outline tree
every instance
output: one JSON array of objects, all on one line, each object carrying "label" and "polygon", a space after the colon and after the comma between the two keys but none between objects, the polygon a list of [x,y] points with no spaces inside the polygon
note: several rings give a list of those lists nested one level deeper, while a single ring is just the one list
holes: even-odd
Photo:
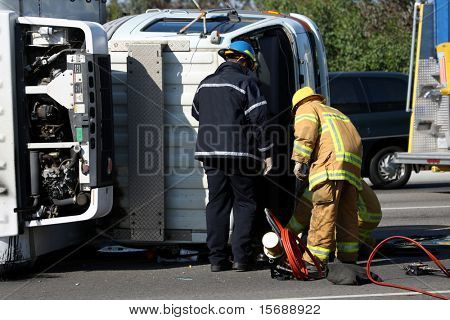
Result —
[{"label": "tree", "polygon": [[119,0],[109,0],[111,1],[107,4],[107,8],[108,20],[109,21],[119,18],[124,15],[122,5],[117,1]]},{"label": "tree", "polygon": [[285,12],[296,12],[306,15],[316,22],[322,34],[327,52],[329,68],[332,71],[365,71],[378,70],[407,72],[409,57],[412,14],[412,1],[406,0],[305,0],[301,1],[295,0],[256,0],[258,7],[262,10],[270,9]]}]

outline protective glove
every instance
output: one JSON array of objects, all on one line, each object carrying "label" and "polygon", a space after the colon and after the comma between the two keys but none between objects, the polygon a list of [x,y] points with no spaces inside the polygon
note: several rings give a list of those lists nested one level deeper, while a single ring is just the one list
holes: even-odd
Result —
[{"label": "protective glove", "polygon": [[309,172],[309,165],[308,165],[304,163],[296,162],[293,173],[297,178],[298,180],[303,181],[307,179]]},{"label": "protective glove", "polygon": [[272,170],[273,166],[273,158],[271,157],[269,157],[264,160],[264,171],[263,173],[264,177],[266,175]]}]

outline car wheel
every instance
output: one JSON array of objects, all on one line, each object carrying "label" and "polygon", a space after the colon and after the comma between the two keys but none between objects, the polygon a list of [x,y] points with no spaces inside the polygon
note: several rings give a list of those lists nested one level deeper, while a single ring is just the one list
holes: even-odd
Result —
[{"label": "car wheel", "polygon": [[412,171],[412,166],[407,164],[394,164],[394,154],[397,152],[403,152],[402,148],[393,146],[380,149],[371,160],[370,163],[369,178],[374,187],[382,189],[392,189],[402,187],[409,181]]}]

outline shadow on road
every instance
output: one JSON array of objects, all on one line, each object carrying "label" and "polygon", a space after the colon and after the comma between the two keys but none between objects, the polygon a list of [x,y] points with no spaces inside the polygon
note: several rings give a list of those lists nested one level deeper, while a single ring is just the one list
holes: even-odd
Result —
[{"label": "shadow on road", "polygon": [[[404,236],[413,239],[421,244],[439,259],[443,260],[450,259],[450,227],[438,225],[411,225],[409,226],[398,226],[382,227],[377,229],[375,236],[378,242],[392,236]],[[396,264],[404,264],[418,262],[430,263],[430,267],[435,265],[424,252],[413,244],[406,241],[398,240],[393,240],[386,244],[377,256],[377,260],[371,264],[374,266],[378,266]]]},{"label": "shadow on road", "polygon": [[[198,262],[157,262],[157,252],[154,247],[142,252],[126,253],[100,253],[94,248],[84,249],[65,258],[69,250],[50,255],[38,260],[30,277],[43,278],[58,278],[59,274],[71,272],[111,271],[158,270],[166,270],[208,264],[206,246],[196,246],[195,250],[199,251]],[[442,225],[410,225],[408,226],[391,226],[378,228],[374,234],[376,239],[380,241],[394,235],[400,235],[414,238],[419,241],[441,260],[450,259],[450,227]],[[429,262],[428,257],[421,251],[398,241],[389,244],[378,259],[372,265],[378,266],[416,262]]]}]

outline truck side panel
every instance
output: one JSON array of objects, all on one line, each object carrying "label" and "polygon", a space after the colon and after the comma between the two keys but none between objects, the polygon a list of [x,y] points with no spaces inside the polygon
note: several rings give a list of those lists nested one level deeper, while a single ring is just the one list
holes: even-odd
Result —
[{"label": "truck side panel", "polygon": [[16,15],[12,12],[4,11],[0,11],[0,43],[4,44],[0,50],[0,151],[0,221],[0,237],[17,235],[18,231],[18,221],[17,214],[13,211],[17,207],[16,194],[15,161],[14,160],[15,153],[14,140],[14,123],[13,114],[15,107],[15,82],[16,78],[15,71],[15,56],[13,50],[15,41],[14,30]]},{"label": "truck side panel", "polygon": [[[204,49],[199,49],[195,52],[187,51],[185,47],[170,44],[164,48],[162,58],[163,66],[162,71],[163,75],[164,101],[163,107],[164,151],[164,183],[165,187],[164,206],[165,241],[184,242],[204,242],[206,235],[206,226],[204,210],[207,200],[207,183],[200,163],[194,160],[193,155],[198,127],[198,123],[191,115],[191,104],[198,85],[204,78],[217,68],[220,62],[218,57],[214,52]],[[120,206],[126,211],[130,209],[130,198],[129,191],[131,187],[128,167],[130,156],[129,144],[128,111],[132,106],[127,104],[128,99],[127,94],[129,83],[127,76],[127,64],[128,50],[124,47],[118,46],[114,50],[114,44],[110,43],[111,50],[113,77],[113,93],[115,120],[115,140],[117,172],[117,180]],[[130,219],[124,219],[115,234],[122,236],[129,234],[129,230],[133,228]]]}]

